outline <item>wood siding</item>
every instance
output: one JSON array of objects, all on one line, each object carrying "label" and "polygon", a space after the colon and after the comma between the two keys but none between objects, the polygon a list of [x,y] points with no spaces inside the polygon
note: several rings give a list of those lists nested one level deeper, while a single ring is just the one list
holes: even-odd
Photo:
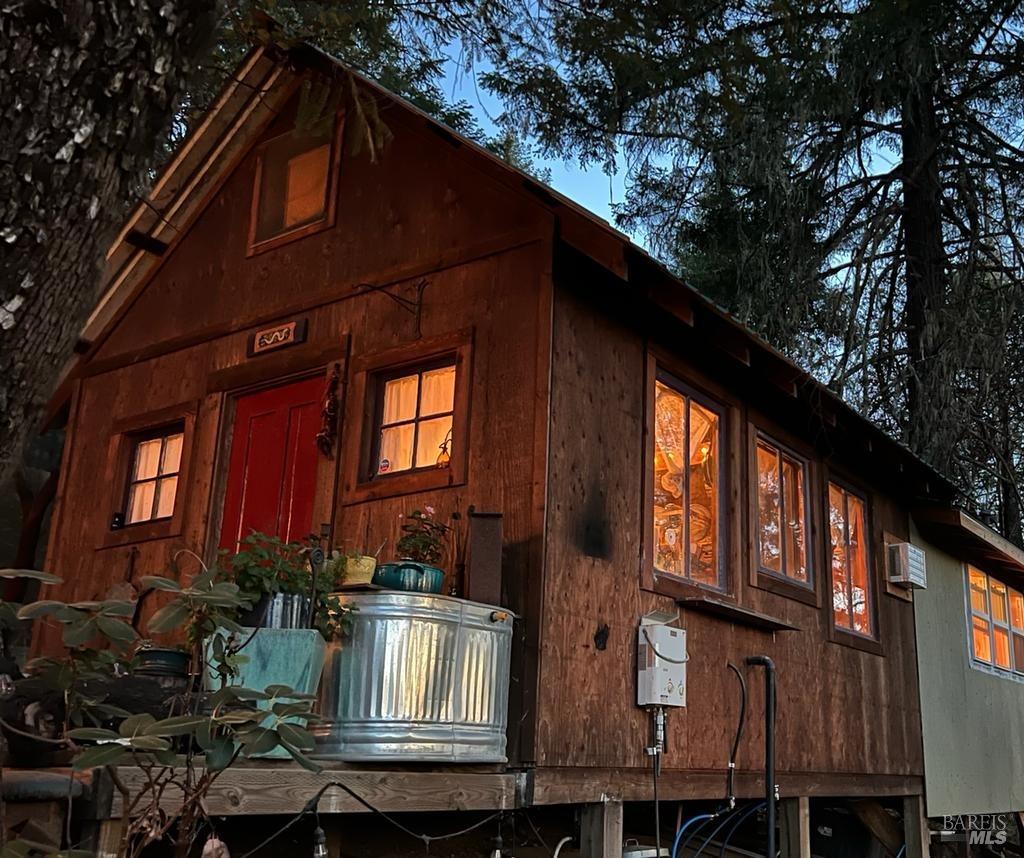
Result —
[{"label": "wood siding", "polygon": [[[640,615],[652,610],[675,611],[673,600],[641,588],[645,403],[645,368],[649,353],[647,341],[628,321],[632,313],[595,312],[592,301],[601,289],[588,282],[586,300],[574,289],[558,287],[555,303],[545,602],[537,763],[547,767],[648,767],[643,748],[650,743],[650,717],[635,707],[636,628]],[[688,707],[670,711],[665,769],[722,773],[722,784],[739,710],[739,686],[726,667],[729,660],[741,667],[746,655],[769,654],[778,664],[778,766],[783,779],[795,788],[820,782],[823,774],[921,776],[922,759],[911,605],[876,586],[883,656],[832,642],[829,610],[751,586],[749,571],[746,465],[748,407],[736,389],[738,413],[730,416],[730,472],[740,475],[728,484],[727,531],[737,534],[728,556],[729,576],[739,604],[795,625],[799,631],[769,634],[686,609],[680,623],[688,631]],[[763,766],[763,699],[761,675],[747,670],[750,692],[746,730],[737,762],[741,772]],[[870,496],[877,572],[883,530],[907,538],[907,513],[875,491]],[[721,357],[702,362],[688,359],[688,365],[714,380]],[[685,353],[679,340],[654,343],[664,354]],[[593,637],[603,624],[611,629],[605,649],[598,649]],[[818,572],[818,589],[829,599],[828,576]],[[825,549],[819,546],[818,569]]]},{"label": "wood siding", "polygon": [[[77,394],[48,565],[68,582],[52,597],[73,600],[104,598],[115,584],[147,574],[166,574],[172,555],[183,547],[210,560],[216,549],[234,391],[310,373],[325,375],[334,362],[341,364],[340,427],[335,460],[323,460],[313,523],[332,521],[334,546],[373,551],[387,538],[384,559],[392,554],[402,513],[431,504],[442,518],[470,508],[504,513],[506,603],[519,613],[538,603],[539,538],[545,447],[552,217],[535,199],[458,160],[460,151],[413,116],[392,109],[385,116],[394,137],[377,164],[362,156],[342,158],[336,226],[247,259],[246,240],[253,181],[253,154],[246,157],[87,365]],[[458,332],[470,337],[469,436],[453,443],[469,445],[463,484],[356,503],[341,484],[344,451],[353,447],[349,435],[360,432],[363,406],[349,397],[352,366],[363,357]],[[177,403],[196,413],[189,477],[179,489],[185,507],[179,535],[107,546],[113,499],[108,449],[119,424]],[[271,322],[308,318],[306,343],[247,358],[248,335]],[[532,661],[521,656],[537,624],[524,616],[513,688],[514,710],[536,681]],[[48,626],[36,640],[36,649],[57,646],[58,630]],[[410,312],[390,295],[412,300],[422,294],[420,312]],[[193,571],[198,564],[185,557],[182,567]],[[514,731],[512,746],[519,753],[518,733]]]}]

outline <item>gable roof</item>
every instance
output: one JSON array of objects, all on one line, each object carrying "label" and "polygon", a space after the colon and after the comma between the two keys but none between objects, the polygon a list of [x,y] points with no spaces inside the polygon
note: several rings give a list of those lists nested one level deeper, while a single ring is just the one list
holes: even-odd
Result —
[{"label": "gable roof", "polygon": [[689,286],[628,237],[595,214],[444,125],[414,105],[307,43],[285,49],[266,44],[251,51],[183,144],[163,168],[146,197],[135,207],[108,251],[101,279],[101,298],[82,330],[77,361],[69,366],[48,411],[52,416],[70,393],[70,384],[138,297],[169,251],[173,249],[265,128],[285,106],[309,71],[331,77],[350,76],[381,100],[405,110],[483,166],[502,183],[528,191],[555,216],[560,241],[604,269],[625,288],[623,299],[641,296],[681,322],[703,332],[707,341],[760,383],[766,383],[818,413],[832,430],[856,440],[850,449],[872,459],[878,468],[891,468],[893,480],[907,494],[947,503],[959,492],[952,483],[735,318]]}]

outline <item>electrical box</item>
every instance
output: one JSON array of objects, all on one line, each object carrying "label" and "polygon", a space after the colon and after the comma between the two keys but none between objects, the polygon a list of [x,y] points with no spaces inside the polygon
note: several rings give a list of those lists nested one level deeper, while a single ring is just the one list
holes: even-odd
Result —
[{"label": "electrical box", "polygon": [[639,707],[658,706],[682,707],[686,705],[686,631],[677,627],[651,622],[644,618],[638,627],[638,670],[637,703]]},{"label": "electrical box", "polygon": [[922,549],[906,542],[887,545],[889,565],[889,582],[911,588],[925,589],[927,585],[926,568],[926,555]]}]

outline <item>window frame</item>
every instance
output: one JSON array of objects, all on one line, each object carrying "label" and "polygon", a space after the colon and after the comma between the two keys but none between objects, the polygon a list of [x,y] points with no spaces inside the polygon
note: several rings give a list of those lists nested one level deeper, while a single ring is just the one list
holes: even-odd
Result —
[{"label": "window frame", "polygon": [[[821,562],[818,543],[819,469],[812,455],[775,427],[766,425],[760,420],[751,420],[748,424],[748,480],[749,492],[748,523],[750,538],[750,582],[752,586],[779,594],[818,607],[823,589],[819,585]],[[760,562],[759,527],[760,512],[758,490],[758,478],[759,472],[757,456],[758,443],[761,439],[801,466],[804,478],[805,538],[808,572],[808,581],[804,583],[779,572],[763,567]]]},{"label": "window frame", "polygon": [[[190,479],[196,422],[199,405],[198,401],[191,401],[167,408],[132,416],[113,422],[104,477],[107,483],[106,501],[101,509],[100,535],[96,547],[100,549],[178,536],[182,533],[184,516],[190,492]],[[173,427],[179,427],[183,435],[181,455],[177,474],[178,479],[172,516],[124,525],[117,529],[111,529],[112,517],[118,513],[126,516],[130,484],[130,476],[137,444],[148,437],[159,436]]]},{"label": "window frame", "polygon": [[[366,482],[392,478],[407,474],[429,470],[438,466],[432,465],[415,466],[416,450],[419,433],[419,424],[429,420],[451,415],[452,421],[451,436],[455,438],[455,396],[453,391],[452,410],[422,416],[419,411],[422,393],[422,376],[432,370],[452,367],[455,371],[455,386],[458,381],[457,354],[443,355],[435,360],[402,367],[389,371],[375,372],[371,382],[375,399],[375,409],[369,458],[361,475]],[[409,424],[414,427],[412,461],[411,468],[383,473],[378,472],[380,458],[381,438],[384,428]],[[386,383],[414,375],[418,377],[416,412],[411,419],[384,424],[383,417]]]},{"label": "window frame", "polygon": [[[125,518],[122,528],[136,527],[153,522],[163,521],[173,518],[173,507],[171,515],[151,517],[132,522],[128,521],[132,490],[135,486],[147,483],[157,483],[157,489],[150,507],[154,513],[159,495],[159,484],[162,480],[174,477],[176,481],[174,506],[177,504],[177,494],[181,479],[181,459],[180,454],[177,469],[166,473],[160,470],[167,439],[178,435],[182,435],[182,453],[184,449],[184,421],[168,423],[160,427],[132,434],[130,440],[129,460],[121,507]],[[138,451],[141,445],[154,440],[161,440],[160,458],[158,462],[156,474],[152,477],[133,480],[133,473]]]},{"label": "window frame", "polygon": [[[641,543],[641,589],[676,599],[710,599],[737,604],[741,579],[733,570],[739,567],[738,547],[742,542],[742,523],[736,493],[740,480],[736,443],[742,427],[739,404],[731,394],[670,355],[653,348],[648,353],[645,380],[645,409],[642,466],[643,503]],[[720,450],[718,499],[720,507],[718,559],[719,567],[719,585],[715,586],[657,570],[654,564],[653,525],[654,488],[653,471],[655,435],[654,429],[656,385],[659,380],[665,383],[719,416]]]},{"label": "window frame", "polygon": [[[882,655],[879,603],[882,590],[880,585],[878,563],[879,553],[877,549],[879,541],[875,528],[871,493],[832,470],[823,475],[821,505],[823,545],[825,550],[821,581],[825,581],[825,569],[828,570],[828,588],[822,586],[822,599],[828,614],[829,640],[877,654]],[[867,580],[869,588],[869,616],[872,632],[868,635],[837,625],[834,606],[831,533],[829,488],[832,484],[860,500],[864,506],[865,515]]]},{"label": "window frame", "polygon": [[333,127],[328,137],[329,144],[327,185],[325,191],[325,210],[323,216],[315,220],[288,228],[262,239],[257,238],[260,210],[260,200],[268,149],[273,144],[296,132],[294,126],[259,143],[255,149],[253,188],[250,210],[246,257],[251,257],[333,227],[336,223],[339,176],[345,118],[344,111],[338,111],[333,120]]},{"label": "window frame", "polygon": [[[353,375],[351,383],[352,400],[361,411],[358,419],[346,422],[342,445],[345,457],[342,503],[346,505],[464,484],[467,480],[470,421],[470,394],[472,382],[472,328],[354,358],[352,362]],[[379,448],[379,415],[381,411],[384,380],[446,363],[449,358],[455,365],[455,385],[452,418],[453,444],[448,468],[424,467],[377,475],[373,455]]]},{"label": "window frame", "polygon": [[[1015,635],[1024,638],[1024,626],[1015,625],[1013,618],[1013,595],[1024,597],[1024,589],[1012,585],[1002,578],[991,574],[975,564],[964,562],[963,566],[968,660],[971,667],[986,673],[1024,683],[1024,659],[1018,665],[1014,643]],[[992,658],[989,662],[977,655],[974,638],[974,623],[977,618],[987,623],[988,640]],[[985,612],[976,611],[971,600],[971,570],[985,577]],[[993,580],[1006,589],[1007,618],[1005,623],[996,620],[992,605],[992,586]],[[1009,666],[1003,667],[996,662],[995,628],[1004,629],[1008,636],[1008,645]]]}]

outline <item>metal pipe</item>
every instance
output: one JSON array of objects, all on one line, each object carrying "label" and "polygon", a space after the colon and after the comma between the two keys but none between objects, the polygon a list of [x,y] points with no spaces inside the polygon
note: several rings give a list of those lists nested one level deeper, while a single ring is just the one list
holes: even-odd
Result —
[{"label": "metal pipe", "polygon": [[765,671],[765,798],[767,810],[767,858],[776,858],[776,812],[775,789],[775,728],[776,684],[775,665],[772,659],[764,655],[746,657],[746,665],[763,667]]}]

